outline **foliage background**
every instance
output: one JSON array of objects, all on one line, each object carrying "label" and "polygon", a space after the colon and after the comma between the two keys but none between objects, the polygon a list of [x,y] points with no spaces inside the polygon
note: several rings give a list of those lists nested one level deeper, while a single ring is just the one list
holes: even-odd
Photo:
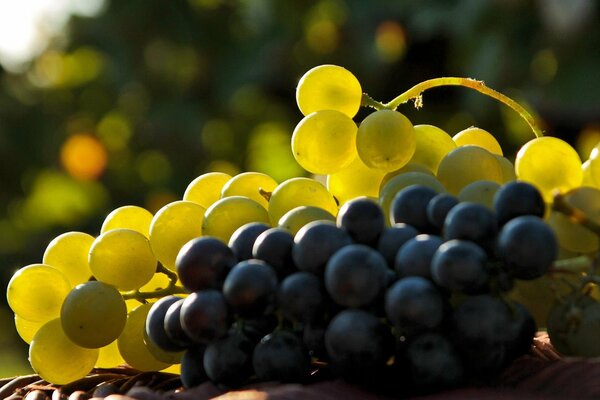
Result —
[{"label": "foliage background", "polygon": [[[128,204],[143,205],[153,212],[169,201],[180,199],[188,182],[206,170],[233,172],[253,170],[269,173],[278,181],[305,173],[294,161],[288,146],[293,128],[301,116],[295,105],[294,90],[300,75],[318,63],[342,64],[358,77],[367,93],[385,102],[422,80],[440,76],[467,76],[483,80],[490,86],[520,100],[537,113],[547,132],[573,143],[586,158],[591,144],[600,140],[600,46],[599,1],[589,0],[426,0],[414,1],[370,0],[115,0],[106,2],[95,17],[75,16],[38,56],[16,70],[0,69],[0,280],[3,292],[13,272],[19,267],[40,261],[48,241],[64,231],[78,230],[97,235],[104,216],[114,208]],[[526,126],[508,110],[467,89],[445,88],[425,93],[424,108],[418,111],[408,104],[400,109],[415,123],[435,124],[453,134],[474,124],[495,133],[510,158],[531,135]],[[17,336],[5,300],[0,308],[0,377],[28,372],[26,346]],[[361,110],[357,122],[367,113]]]}]

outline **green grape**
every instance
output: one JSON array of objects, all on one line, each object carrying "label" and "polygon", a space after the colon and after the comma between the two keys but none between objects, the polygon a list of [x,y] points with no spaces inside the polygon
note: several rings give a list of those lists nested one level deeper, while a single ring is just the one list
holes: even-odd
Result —
[{"label": "green grape", "polygon": [[145,322],[148,313],[152,304],[146,303],[137,307],[128,314],[126,324],[117,342],[119,351],[124,360],[133,368],[143,371],[158,371],[168,367],[169,364],[158,360],[154,357],[144,340]]},{"label": "green grape", "polygon": [[504,157],[503,156],[495,155],[496,159],[498,162],[502,171],[502,184],[508,183],[517,179],[514,165],[511,161]]},{"label": "green grape", "polygon": [[180,249],[189,241],[202,235],[202,226],[204,215],[206,209],[195,202],[187,201],[176,201],[166,205],[157,212],[154,217],[150,227],[150,242],[154,253],[159,261],[167,268],[171,270],[175,270],[175,260]]},{"label": "green grape", "polygon": [[96,368],[114,368],[126,364],[118,349],[118,340],[114,340],[114,341],[107,345],[99,349],[99,355],[95,365]]},{"label": "green grape", "polygon": [[278,184],[273,178],[266,174],[257,172],[245,172],[232,177],[223,187],[221,193],[221,198],[236,196],[245,196],[257,202],[266,209],[268,206],[268,200],[261,194],[261,190],[265,192],[272,192]]},{"label": "green grape", "polygon": [[314,179],[299,177],[289,179],[278,185],[271,195],[268,209],[271,225],[277,225],[281,217],[290,210],[300,206],[313,206],[321,208],[337,217],[338,206],[332,194],[319,182]]},{"label": "green grape", "polygon": [[351,118],[337,110],[321,110],[308,115],[299,122],[293,132],[291,144],[292,152],[297,162],[307,171],[317,174],[331,174],[339,171],[349,165],[357,155],[356,144],[357,126]]},{"label": "green grape", "polygon": [[598,188],[600,189],[600,157],[595,157],[597,158],[587,160],[583,163],[582,167],[583,177],[582,185]]},{"label": "green grape", "polygon": [[554,191],[566,192],[570,189],[580,186],[583,176],[581,161],[576,151],[567,143],[558,138],[550,137],[539,137],[528,142],[517,152],[515,167],[517,178],[535,185],[540,191],[547,203],[552,201]]},{"label": "green grape", "polygon": [[438,167],[442,159],[451,151],[457,147],[456,143],[452,139],[444,130],[432,125],[414,125],[416,137],[416,146],[415,151],[410,161],[411,163],[415,163],[423,165],[429,169],[433,174],[437,173]]},{"label": "green grape", "polygon": [[257,202],[247,197],[241,196],[231,196],[219,200],[206,210],[204,217],[202,228],[203,235],[216,237],[227,244],[233,232],[243,225],[252,222],[260,222],[269,223],[269,215],[266,209]]},{"label": "green grape", "polygon": [[17,332],[22,339],[28,344],[31,342],[34,336],[40,328],[40,327],[44,325],[45,321],[30,321],[23,318],[17,314],[15,314],[14,319]]},{"label": "green grape", "polygon": [[385,175],[381,181],[379,187],[382,187],[394,177],[400,175],[410,172],[415,172],[424,173],[428,175],[435,176],[433,172],[430,169],[423,165],[418,163],[414,163],[410,162],[401,168],[395,171],[390,172]]},{"label": "green grape", "polygon": [[334,65],[321,65],[311,69],[304,74],[297,85],[296,94],[296,98],[298,106],[303,115],[308,115],[316,111],[327,110],[336,110],[345,114],[351,118],[355,116],[361,104],[362,98],[362,89],[360,84],[356,77],[349,71],[342,67]]},{"label": "green grape", "polygon": [[23,318],[33,322],[45,322],[58,317],[60,314],[61,305],[71,289],[71,285],[64,274],[58,270],[50,266],[43,264],[32,264],[18,270],[12,277],[8,284],[7,291],[7,297],[8,303],[13,312]]},{"label": "green grape", "polygon": [[502,183],[503,179],[502,168],[494,155],[488,151],[478,146],[469,145],[458,147],[446,155],[439,165],[437,176],[439,180],[450,193],[457,196],[461,189],[470,183],[481,180],[487,180]]},{"label": "green grape", "polygon": [[108,214],[103,223],[101,229],[101,234],[109,230],[121,228],[127,228],[141,233],[148,238],[149,236],[150,225],[154,216],[148,211],[141,207],[129,205],[120,207]]},{"label": "green grape", "polygon": [[155,273],[149,282],[142,286],[140,289],[141,292],[152,292],[165,289],[169,286],[170,280],[166,274],[160,273]]},{"label": "green grape", "polygon": [[566,344],[575,356],[590,357],[596,357],[600,356],[600,303],[595,302],[584,307],[579,322],[576,329],[572,329],[567,332],[565,340]]},{"label": "green grape", "polygon": [[49,243],[44,253],[42,262],[59,270],[64,274],[70,282],[73,287],[88,280],[92,274],[88,261],[88,254],[91,246],[94,240],[94,236],[81,232],[68,232],[58,236]]},{"label": "green grape", "polygon": [[98,236],[92,245],[89,256],[89,262],[91,270],[96,279],[124,291],[138,289],[149,281],[156,271],[157,262],[148,239],[139,232],[122,228],[108,231]]},{"label": "green grape", "polygon": [[568,332],[571,328],[572,324],[568,315],[581,314],[581,309],[573,304],[569,301],[561,302],[554,301],[551,306],[546,323],[547,331],[552,345],[562,354],[568,356],[573,355],[573,351],[568,344],[566,339]]},{"label": "green grape", "polygon": [[600,189],[594,188],[595,187],[582,186],[569,191],[565,196],[565,200],[572,206],[584,213],[587,218],[597,224],[600,224]]},{"label": "green grape", "polygon": [[150,340],[145,329],[143,339],[145,345],[155,359],[162,362],[169,364],[180,364],[184,353],[184,351],[178,352],[169,352],[165,351],[160,348]]},{"label": "green grape", "polygon": [[127,310],[124,299],[117,289],[99,281],[90,281],[75,287],[64,300],[61,311],[61,320],[64,332],[75,344],[87,348],[102,348],[117,339],[124,327],[127,316]]},{"label": "green grape", "polygon": [[379,202],[385,214],[387,223],[390,224],[390,208],[395,195],[402,189],[412,185],[423,185],[431,188],[440,193],[442,193],[446,191],[442,184],[433,176],[429,174],[420,172],[409,172],[396,176],[391,179],[380,189]]},{"label": "green grape", "polygon": [[337,172],[327,176],[326,185],[329,192],[336,198],[340,205],[350,200],[361,196],[378,197],[380,183],[384,175],[382,171],[367,167],[356,154],[354,159],[348,166]]},{"label": "green grape", "polygon": [[379,110],[369,115],[361,122],[357,132],[356,143],[358,154],[362,161],[369,167],[379,169],[386,172],[390,172],[398,169],[407,164],[414,155],[416,146],[416,139],[415,130],[411,122],[402,114],[396,111],[388,110]]},{"label": "green grape", "polygon": [[569,251],[577,253],[589,253],[597,251],[600,247],[600,241],[599,236],[587,228],[577,223],[573,222],[563,214],[558,212],[552,211],[547,222],[553,230],[561,247]]},{"label": "green grape", "polygon": [[183,200],[196,203],[206,209],[215,202],[220,199],[223,186],[231,179],[231,176],[225,173],[217,172],[209,172],[201,175],[193,180],[187,187],[183,196]]},{"label": "green grape", "polygon": [[458,132],[455,136],[451,137],[457,146],[473,145],[481,147],[496,155],[503,156],[503,152],[501,146],[493,135],[487,131],[483,129],[475,127],[471,127]]},{"label": "green grape", "polygon": [[493,209],[493,200],[495,194],[500,187],[500,184],[492,181],[482,180],[468,184],[459,192],[458,197],[459,201],[464,202],[472,202],[484,205],[489,209]]},{"label": "green grape", "polygon": [[43,325],[34,336],[29,349],[29,359],[32,367],[41,378],[53,384],[67,384],[84,377],[91,371],[95,364],[99,353],[97,349],[88,349],[75,345],[63,332],[60,319],[56,318]]},{"label": "green grape", "polygon": [[278,222],[278,226],[286,229],[292,233],[295,236],[300,229],[307,224],[314,221],[330,221],[335,222],[336,218],[330,213],[322,208],[311,206],[301,206],[293,209],[284,214]]}]

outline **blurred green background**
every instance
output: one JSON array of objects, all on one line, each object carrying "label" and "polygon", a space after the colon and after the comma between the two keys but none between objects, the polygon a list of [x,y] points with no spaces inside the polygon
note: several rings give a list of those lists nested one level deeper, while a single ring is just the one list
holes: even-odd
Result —
[{"label": "blurred green background", "polygon": [[[0,2],[0,275],[3,293],[12,274],[19,267],[40,261],[48,241],[64,231],[78,230],[97,235],[104,216],[115,207],[128,204],[142,205],[154,212],[166,203],[181,198],[187,183],[203,172],[256,170],[270,174],[278,181],[305,173],[294,160],[288,147],[293,127],[302,118],[295,105],[294,88],[301,75],[316,64],[331,63],[345,66],[358,77],[367,93],[385,102],[422,80],[440,76],[466,76],[476,78],[526,104],[538,115],[548,133],[569,140],[585,159],[600,136],[600,2],[591,0],[418,0],[170,0],[25,0],[17,2]],[[440,88],[424,94],[424,108],[417,111],[409,104],[399,108],[414,122],[438,125],[452,135],[474,124],[495,133],[509,157],[533,134],[514,113],[481,95],[462,88]],[[11,313],[4,299],[0,308],[0,377],[28,373],[27,347],[16,334]]]}]

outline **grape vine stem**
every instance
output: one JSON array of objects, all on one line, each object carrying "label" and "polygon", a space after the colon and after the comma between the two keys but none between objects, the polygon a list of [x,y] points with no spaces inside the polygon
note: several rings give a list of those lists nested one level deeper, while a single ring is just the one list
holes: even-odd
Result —
[{"label": "grape vine stem", "polygon": [[170,295],[186,293],[185,289],[176,285],[178,278],[177,274],[165,267],[160,263],[158,263],[156,272],[164,274],[169,278],[169,284],[166,288],[148,292],[144,292],[137,290],[126,292],[122,294],[125,300],[134,299],[143,302],[148,299],[161,298]]}]

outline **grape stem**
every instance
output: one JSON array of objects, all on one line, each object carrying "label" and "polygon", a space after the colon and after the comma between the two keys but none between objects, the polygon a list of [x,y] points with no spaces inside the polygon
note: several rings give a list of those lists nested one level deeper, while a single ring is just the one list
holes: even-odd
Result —
[{"label": "grape stem", "polygon": [[414,86],[398,96],[391,101],[385,104],[372,99],[369,95],[363,94],[362,101],[362,105],[374,108],[378,110],[388,109],[389,110],[395,110],[398,106],[411,100],[414,100],[416,109],[422,107],[422,93],[427,90],[432,88],[444,86],[460,86],[472,89],[497,100],[511,108],[523,118],[532,130],[536,137],[542,137],[543,133],[536,120],[525,108],[515,101],[503,94],[486,86],[484,82],[470,78],[458,77],[441,77],[424,81]]},{"label": "grape stem", "polygon": [[597,223],[589,218],[585,213],[569,204],[564,195],[557,193],[554,196],[552,208],[556,211],[562,213],[574,222],[584,226],[598,235],[600,235],[600,224]]},{"label": "grape stem", "polygon": [[143,302],[148,299],[161,298],[165,296],[177,294],[181,294],[186,293],[184,288],[176,285],[178,278],[177,274],[165,267],[159,262],[157,266],[156,272],[164,274],[169,278],[169,284],[166,288],[157,290],[150,292],[142,292],[138,290],[135,290],[123,293],[123,297],[125,300],[134,299]]}]

